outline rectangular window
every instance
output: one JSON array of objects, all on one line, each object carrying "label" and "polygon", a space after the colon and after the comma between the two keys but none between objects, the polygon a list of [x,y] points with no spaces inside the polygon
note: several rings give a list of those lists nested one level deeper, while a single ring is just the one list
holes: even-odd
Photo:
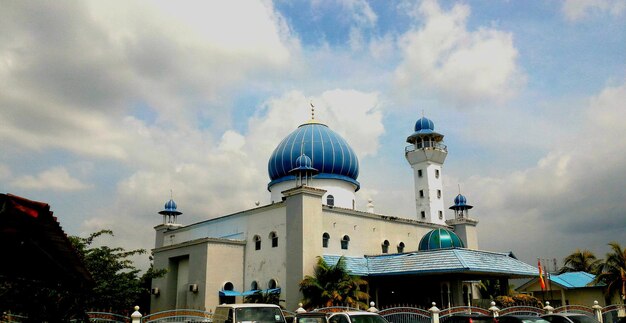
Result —
[{"label": "rectangular window", "polygon": [[420,170],[422,169],[418,170],[418,177],[422,177],[423,175],[422,174],[422,170]]},{"label": "rectangular window", "polygon": [[438,178],[439,178],[440,174],[440,172],[437,168],[435,171],[435,177]]},{"label": "rectangular window", "polygon": [[421,190],[419,192],[420,197],[423,198],[424,196],[424,192],[425,191]]},{"label": "rectangular window", "polygon": [[425,216],[425,211],[421,211],[421,218],[423,218],[424,220]]},{"label": "rectangular window", "polygon": [[439,219],[443,219],[443,212],[441,211],[439,211]]},{"label": "rectangular window", "polygon": [[440,198],[441,198],[442,194],[441,190],[437,190],[437,197]]}]

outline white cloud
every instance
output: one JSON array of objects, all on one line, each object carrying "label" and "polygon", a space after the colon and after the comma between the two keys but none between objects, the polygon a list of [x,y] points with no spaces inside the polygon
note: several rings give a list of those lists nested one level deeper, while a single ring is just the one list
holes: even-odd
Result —
[{"label": "white cloud", "polygon": [[626,2],[619,0],[565,0],[563,3],[562,10],[566,18],[570,21],[579,21],[593,14],[606,12],[614,16],[622,15],[626,10]]},{"label": "white cloud", "polygon": [[[473,176],[467,179],[464,191],[469,200],[478,201],[478,213],[481,220],[481,231],[491,238],[487,246],[491,248],[512,248],[514,244],[525,260],[538,256],[531,254],[540,248],[546,253],[563,254],[554,250],[577,247],[565,245],[574,235],[581,244],[592,241],[589,245],[605,244],[613,240],[621,241],[626,239],[626,224],[623,220],[623,209],[626,196],[622,186],[626,181],[626,155],[620,153],[626,149],[626,142],[618,138],[626,138],[626,130],[620,122],[623,111],[623,103],[626,99],[626,83],[618,86],[607,87],[599,94],[589,100],[586,120],[583,120],[584,130],[571,137],[564,139],[550,152],[538,161],[534,167],[517,171],[501,178]],[[524,241],[524,233],[533,236],[534,241]],[[515,228],[507,231],[507,235],[500,234],[504,228]]]},{"label": "white cloud", "polygon": [[495,29],[481,28],[475,31],[468,31],[465,23],[471,11],[467,5],[456,4],[449,12],[443,11],[435,1],[424,1],[419,8],[419,14],[426,20],[420,28],[408,31],[399,39],[399,46],[403,54],[403,60],[395,72],[395,81],[399,94],[405,99],[413,99],[416,95],[421,96],[435,95],[438,99],[460,106],[464,106],[489,101],[502,102],[512,97],[525,81],[516,62],[518,53],[513,43],[512,35]]},{"label": "white cloud", "polygon": [[[121,122],[131,122],[128,115],[135,106],[143,106],[155,115],[155,120],[141,120],[138,116],[135,124],[150,128],[150,123],[168,130],[194,128],[204,119],[215,122],[214,131],[223,131],[231,121],[228,94],[244,82],[252,84],[256,80],[288,73],[293,57],[299,55],[298,40],[292,36],[283,19],[266,1],[235,1],[224,3],[198,1],[164,2],[92,1],[78,4],[62,2],[44,5],[21,2],[8,5],[0,13],[1,28],[5,31],[0,37],[0,84],[4,84],[0,98],[0,145],[15,145],[39,151],[57,147],[77,154],[127,160],[139,141],[130,135]],[[32,16],[38,16],[38,24],[33,24]]]},{"label": "white cloud", "polygon": [[9,166],[4,164],[0,164],[0,180],[5,180],[11,177],[11,171]]},{"label": "white cloud", "polygon": [[28,175],[15,178],[12,182],[12,186],[24,189],[43,190],[66,191],[84,190],[92,187],[92,185],[85,184],[70,175],[68,171],[63,167],[55,167],[44,171],[35,176]]}]

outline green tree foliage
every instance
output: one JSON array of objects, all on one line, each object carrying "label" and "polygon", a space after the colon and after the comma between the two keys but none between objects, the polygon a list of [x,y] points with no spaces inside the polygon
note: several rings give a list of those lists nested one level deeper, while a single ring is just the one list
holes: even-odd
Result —
[{"label": "green tree foliage", "polygon": [[251,295],[247,296],[244,297],[244,302],[247,303],[255,303],[274,304],[279,305],[280,299],[280,293],[271,293],[265,292],[258,290],[260,291],[257,291]]},{"label": "green tree foliage", "polygon": [[596,277],[594,283],[605,283],[607,287],[606,291],[607,295],[613,295],[613,293],[619,293],[623,298],[626,293],[626,249],[622,249],[620,245],[616,242],[612,242],[608,244],[611,248],[612,252],[606,254],[606,259],[600,268],[599,272]]},{"label": "green tree foliage", "polygon": [[591,251],[587,250],[576,249],[573,253],[564,258],[564,266],[560,268],[559,273],[560,274],[567,272],[576,272],[581,271],[593,274],[597,274],[602,264],[602,260],[597,258]]},{"label": "green tree foliage", "polygon": [[90,235],[86,238],[71,236],[70,240],[78,251],[95,282],[95,286],[85,299],[85,306],[92,310],[108,311],[121,314],[128,314],[134,306],[140,303],[145,304],[145,298],[149,296],[149,280],[164,274],[164,271],[155,271],[151,268],[143,276],[139,276],[140,270],[136,268],[129,258],[133,256],[147,253],[144,249],[139,249],[128,251],[120,247],[113,248],[106,246],[94,247],[93,243],[95,239],[103,235],[113,235],[112,230],[101,230]]},{"label": "green tree foliage", "polygon": [[367,285],[367,282],[359,277],[350,275],[345,264],[345,260],[342,256],[336,265],[331,266],[326,263],[323,258],[319,257],[317,263],[314,269],[314,276],[307,275],[300,283],[300,290],[304,296],[303,303],[306,308],[312,308],[336,306],[346,306],[358,308],[367,308],[367,304],[368,294],[361,290]]},{"label": "green tree foliage", "polygon": [[23,280],[19,281],[2,279],[0,282],[0,322],[11,322],[9,318],[11,314],[16,314],[26,318],[22,320],[17,320],[20,322],[36,323],[45,322],[68,322],[72,320],[75,322],[88,322],[84,301],[83,300],[88,291],[82,291],[69,288],[60,284],[58,285],[36,281]]},{"label": "green tree foliage", "polygon": [[501,296],[501,290],[502,288],[499,279],[483,279],[478,286],[479,291],[482,298],[494,300],[496,296]]},{"label": "green tree foliage", "polygon": [[541,308],[542,306],[541,302],[535,297],[530,295],[522,294],[516,294],[512,296],[498,296],[494,298],[496,304],[500,309],[504,308],[516,306],[531,306]]}]

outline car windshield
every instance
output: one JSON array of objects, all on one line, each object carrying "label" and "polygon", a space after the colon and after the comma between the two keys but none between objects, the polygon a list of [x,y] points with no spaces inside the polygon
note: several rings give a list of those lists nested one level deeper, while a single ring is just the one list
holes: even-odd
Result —
[{"label": "car windshield", "polygon": [[246,307],[242,308],[236,308],[236,321],[239,323],[249,323],[254,322],[261,323],[275,323],[284,322],[280,309],[272,307]]},{"label": "car windshield", "polygon": [[378,315],[361,315],[355,314],[357,315],[350,315],[351,322],[354,323],[388,323],[385,319]]},{"label": "car windshield", "polygon": [[524,323],[551,323],[540,317],[535,317],[537,318],[526,318],[520,320]]},{"label": "car windshield", "polygon": [[298,323],[325,323],[326,321],[325,317],[299,317],[298,319]]},{"label": "car windshield", "polygon": [[468,321],[470,323],[492,323],[494,322],[493,318],[489,317],[471,317],[473,318],[469,318]]}]

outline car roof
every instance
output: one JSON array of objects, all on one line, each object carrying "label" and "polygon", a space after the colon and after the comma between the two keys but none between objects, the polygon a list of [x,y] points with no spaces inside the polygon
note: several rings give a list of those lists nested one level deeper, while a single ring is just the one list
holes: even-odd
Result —
[{"label": "car roof", "polygon": [[334,312],[330,313],[331,317],[333,315],[339,314],[356,315],[379,315],[379,314],[371,312],[363,311],[343,311],[341,312]]},{"label": "car roof", "polygon": [[328,315],[328,313],[322,312],[306,312],[304,313],[296,313],[296,316],[301,317],[305,317],[309,316],[316,317],[324,317]]},{"label": "car roof", "polygon": [[275,307],[280,309],[281,308],[277,305],[273,304],[250,303],[247,303],[243,304],[225,304],[219,305],[216,307],[236,308],[242,308],[261,307]]}]

